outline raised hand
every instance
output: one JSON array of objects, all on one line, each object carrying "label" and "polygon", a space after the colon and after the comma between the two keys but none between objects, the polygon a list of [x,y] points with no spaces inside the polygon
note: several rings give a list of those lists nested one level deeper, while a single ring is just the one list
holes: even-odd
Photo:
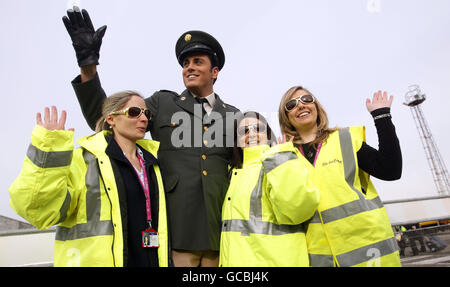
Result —
[{"label": "raised hand", "polygon": [[377,109],[382,108],[388,107],[390,108],[393,101],[393,96],[391,95],[388,100],[388,95],[386,91],[383,92],[383,94],[381,90],[379,91],[374,93],[373,98],[371,101],[369,97],[366,100],[366,106],[368,111],[371,112]]},{"label": "raised hand", "polygon": [[68,10],[67,15],[62,18],[64,24],[72,40],[72,43],[75,50],[79,67],[90,65],[98,65],[100,47],[102,43],[102,39],[106,31],[107,26],[105,25],[95,31],[89,15],[87,11],[83,9],[81,13],[78,7],[74,6],[73,10]]},{"label": "raised hand", "polygon": [[[36,115],[36,123],[41,126],[48,130],[65,130],[65,126],[66,118],[67,115],[65,110],[64,110],[60,113],[62,114],[58,122],[58,116],[57,109],[54,105],[51,108],[51,114],[49,108],[45,106],[44,113],[44,121],[42,121],[42,117],[40,112],[39,111]],[[70,131],[74,131],[73,127],[72,129],[67,129]]]},{"label": "raised hand", "polygon": [[290,136],[288,141],[285,134],[283,134],[281,138],[279,136],[278,139],[278,144],[282,144],[288,142],[292,142],[294,140],[294,136]]}]

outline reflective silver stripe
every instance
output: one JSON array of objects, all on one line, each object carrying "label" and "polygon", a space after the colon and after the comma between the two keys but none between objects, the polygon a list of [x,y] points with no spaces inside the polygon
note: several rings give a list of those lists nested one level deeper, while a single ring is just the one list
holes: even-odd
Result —
[{"label": "reflective silver stripe", "polygon": [[339,130],[340,145],[342,154],[346,183],[355,191],[359,198],[359,200],[352,201],[333,208],[321,211],[322,220],[324,224],[350,216],[363,212],[381,208],[383,207],[382,201],[379,197],[369,200],[366,199],[362,193],[353,186],[356,174],[356,161],[353,152],[353,147],[350,133],[348,128]]},{"label": "reflective silver stripe", "polygon": [[112,224],[110,220],[105,221],[89,222],[81,224],[78,224],[70,228],[65,227],[57,226],[56,231],[55,240],[64,241],[68,240],[72,240],[90,237],[96,236],[107,235],[112,235]]},{"label": "reflective silver stripe", "polygon": [[86,214],[87,222],[85,223],[78,224],[70,228],[58,226],[56,230],[56,235],[55,239],[61,241],[72,240],[89,237],[103,235],[113,235],[113,226],[111,220],[100,221],[101,201],[100,195],[101,195],[99,176],[99,169],[97,161],[94,155],[84,149],[83,156],[85,161],[88,166],[85,178],[86,189]]},{"label": "reflective silver stripe", "polygon": [[250,212],[249,216],[250,220],[259,221],[263,220],[262,219],[262,200],[261,202],[262,194],[262,183],[264,175],[264,170],[261,168],[258,178],[258,179],[257,183],[252,192],[250,200]]},{"label": "reflective silver stripe", "polygon": [[59,223],[63,222],[66,218],[67,216],[67,212],[70,206],[71,198],[70,192],[68,191],[67,191],[65,199],[62,206],[61,205],[60,212],[60,218],[58,222]]},{"label": "reflective silver stripe", "polygon": [[233,220],[224,220],[222,226],[222,232],[241,232],[241,235],[259,234],[276,235],[281,235],[295,233],[304,233],[304,224],[292,225],[280,225],[270,222],[262,221],[262,184],[264,176],[264,170],[261,168],[256,185],[251,194],[250,203],[249,220],[231,219]]},{"label": "reflective silver stripe", "polygon": [[[390,254],[398,250],[396,239],[394,237],[376,243],[359,248],[343,254],[337,255],[336,258],[342,268],[343,267],[353,266],[370,260],[376,260],[383,256]],[[376,267],[377,265],[375,262],[374,264]]]},{"label": "reflective silver stripe", "polygon": [[362,199],[349,202],[339,206],[325,210],[321,212],[322,218],[324,224],[350,216],[367,211],[373,210],[375,209],[382,208],[383,204],[380,198],[377,197],[371,200]]},{"label": "reflective silver stripe", "polygon": [[280,235],[296,233],[304,233],[304,229],[303,224],[293,225],[278,225],[274,223],[261,221],[242,220],[236,219],[231,220],[224,220],[223,223],[222,231],[227,232],[241,232],[241,235],[259,234],[274,235]]},{"label": "reflective silver stripe", "polygon": [[86,194],[86,214],[87,222],[98,221],[100,220],[101,198],[100,184],[99,177],[99,167],[96,159],[93,154],[85,150],[84,149],[83,156],[85,161],[88,166],[85,178],[85,182],[87,191]]},{"label": "reflective silver stripe", "polygon": [[321,221],[320,216],[318,211],[316,209],[316,211],[311,219],[308,220],[308,223],[321,223]]},{"label": "reflective silver stripe", "polygon": [[346,182],[357,194],[360,199],[364,199],[364,195],[353,186],[355,178],[356,172],[356,162],[353,151],[353,146],[350,132],[349,128],[339,129],[339,137],[342,156]]},{"label": "reflective silver stripe", "polygon": [[264,168],[265,168],[265,172],[268,173],[280,165],[288,161],[293,159],[297,159],[297,155],[293,152],[281,152],[266,158],[263,162]]},{"label": "reflective silver stripe", "polygon": [[[325,224],[364,212],[382,208],[383,204],[379,197],[368,200],[365,197],[358,189],[353,186],[356,174],[356,160],[353,151],[353,146],[350,132],[348,128],[339,130],[339,137],[345,175],[345,179],[347,183],[351,188],[358,195],[359,199],[346,203],[336,207],[321,211],[320,212],[323,224]],[[367,245],[343,254],[337,255],[336,259],[340,266],[353,266],[365,262],[372,265],[377,266],[381,265],[379,258],[392,253],[398,250],[397,244],[395,238],[389,238],[389,239]],[[311,266],[321,266],[326,263],[326,257],[321,257],[326,255],[310,254]],[[320,218],[315,214],[311,220],[320,222]],[[331,264],[333,262],[331,254]]]},{"label": "reflective silver stripe", "polygon": [[333,257],[332,255],[314,254],[309,254],[309,256],[310,266],[315,267],[334,267],[334,262]]},{"label": "reflective silver stripe", "polygon": [[73,150],[67,151],[60,151],[46,152],[39,149],[31,144],[30,144],[27,151],[27,157],[37,166],[41,168],[48,168],[61,167],[70,165],[72,158]]}]

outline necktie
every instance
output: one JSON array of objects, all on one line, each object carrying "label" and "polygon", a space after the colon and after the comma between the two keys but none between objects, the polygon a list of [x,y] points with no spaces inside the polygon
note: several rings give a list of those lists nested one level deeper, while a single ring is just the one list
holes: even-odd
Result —
[{"label": "necktie", "polygon": [[207,99],[198,97],[195,98],[198,103],[201,104],[202,110],[202,119],[203,117],[206,113],[206,111],[204,105],[206,103],[208,103]]}]

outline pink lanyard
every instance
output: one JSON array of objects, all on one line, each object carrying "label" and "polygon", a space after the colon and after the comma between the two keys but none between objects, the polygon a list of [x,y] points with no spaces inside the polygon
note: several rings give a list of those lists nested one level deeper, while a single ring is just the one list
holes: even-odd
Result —
[{"label": "pink lanyard", "polygon": [[[316,155],[315,153],[315,158],[313,162],[313,166],[315,167],[316,162],[322,145],[322,143],[319,143],[318,147],[317,148]],[[298,145],[298,147],[303,156],[306,158],[302,147],[301,145]]]},{"label": "pink lanyard", "polygon": [[144,181],[142,182],[140,177],[137,173],[140,182],[144,191],[146,202],[146,207],[147,219],[150,229],[152,228],[151,221],[152,221],[151,214],[151,208],[150,195],[149,188],[148,179],[145,167],[143,160],[140,155],[138,151],[137,153],[137,157],[138,159],[143,172],[143,179]]}]

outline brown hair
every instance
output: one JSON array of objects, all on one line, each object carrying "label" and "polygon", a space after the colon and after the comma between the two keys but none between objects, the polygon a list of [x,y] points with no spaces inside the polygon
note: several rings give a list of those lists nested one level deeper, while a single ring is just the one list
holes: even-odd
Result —
[{"label": "brown hair", "polygon": [[111,113],[122,109],[130,99],[133,95],[134,96],[142,97],[138,92],[130,90],[126,90],[119,92],[115,93],[107,98],[104,102],[102,106],[102,115],[98,121],[97,120],[95,131],[98,132],[105,130],[112,131],[111,127],[106,121],[107,116]]},{"label": "brown hair", "polygon": [[[288,137],[290,136],[294,136],[293,144],[302,144],[301,135],[296,131],[295,127],[291,124],[287,114],[289,113],[285,109],[285,105],[291,98],[293,94],[300,90],[305,91],[312,95],[313,95],[310,91],[305,88],[301,86],[294,86],[285,92],[281,100],[278,112],[280,128],[282,133]],[[337,130],[337,128],[329,128],[328,126],[329,124],[327,115],[323,107],[317,99],[316,97],[314,103],[317,110],[317,126],[318,132],[315,140],[310,143],[315,147],[321,142],[326,140],[331,132]]]},{"label": "brown hair", "polygon": [[257,112],[253,111],[248,111],[242,114],[240,112],[238,116],[234,121],[234,142],[232,158],[231,165],[232,168],[242,168],[243,158],[243,152],[242,147],[240,147],[238,143],[239,139],[238,131],[238,127],[242,120],[249,118],[254,118],[259,120],[261,124],[266,126],[266,132],[268,143],[267,143],[270,147],[274,143],[276,143],[276,138],[273,132],[264,116]]}]

